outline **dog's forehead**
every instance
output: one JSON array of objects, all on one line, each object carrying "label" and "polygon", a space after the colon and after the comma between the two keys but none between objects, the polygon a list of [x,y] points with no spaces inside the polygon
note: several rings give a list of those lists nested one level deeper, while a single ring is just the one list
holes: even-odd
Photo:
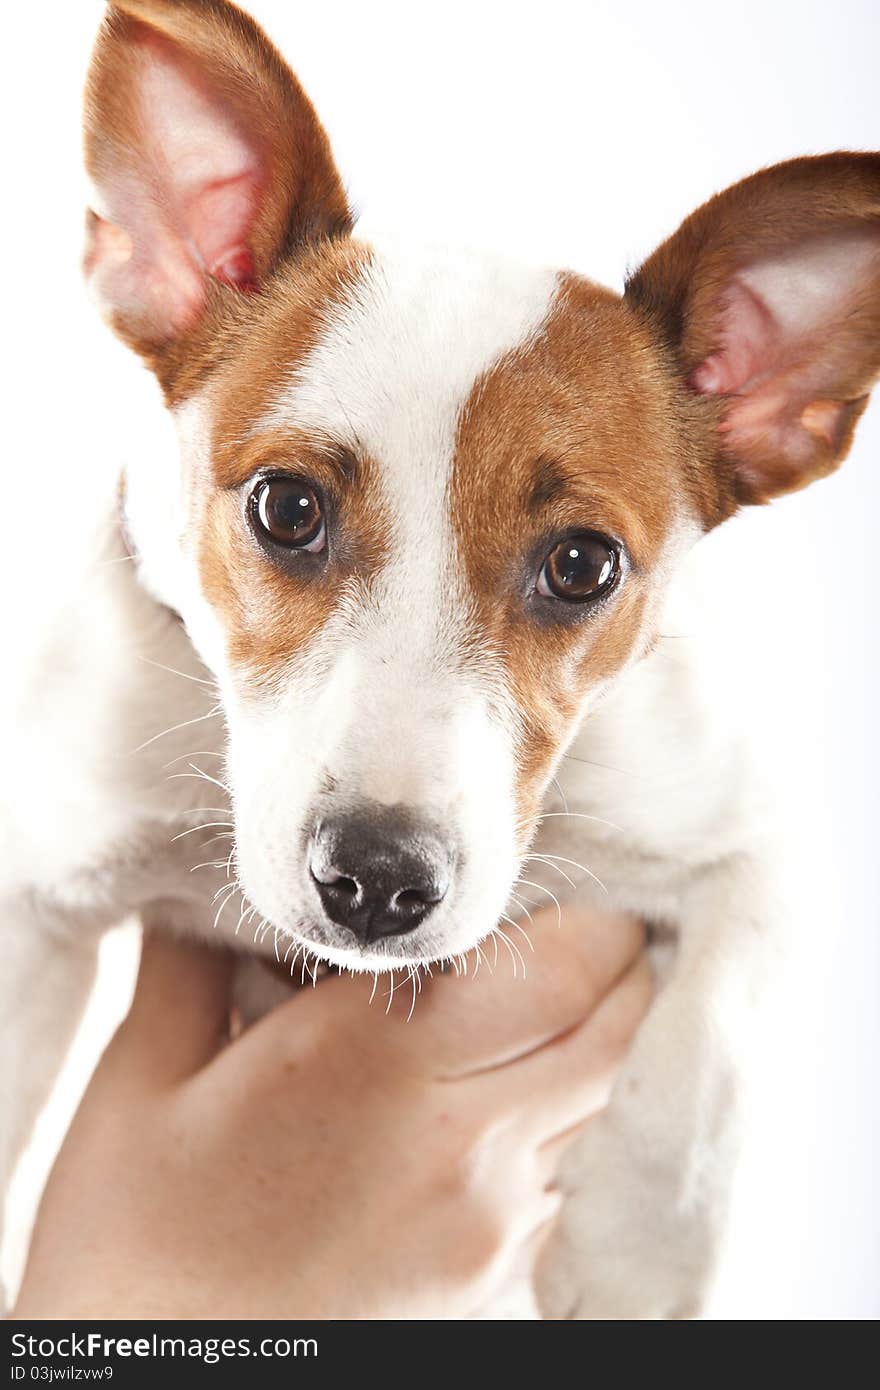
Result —
[{"label": "dog's forehead", "polygon": [[[293,435],[339,444],[371,459],[396,513],[411,500],[423,508],[430,494],[449,496],[455,475],[503,490],[514,505],[524,507],[535,485],[564,478],[585,480],[607,500],[652,507],[654,540],[663,533],[676,442],[670,427],[668,388],[642,328],[617,295],[577,276],[524,266],[476,251],[376,249],[352,243],[332,275],[312,276],[314,283],[274,314],[273,331],[256,333],[257,359],[252,346],[230,394],[239,416],[218,421],[214,444]],[[451,508],[457,529],[486,510],[484,498],[479,506]],[[241,376],[251,377],[257,390],[243,385]]]},{"label": "dog's forehead", "polygon": [[555,272],[518,266],[483,254],[436,249],[417,253],[372,248],[342,300],[327,307],[320,334],[305,358],[295,363],[254,430],[289,426],[329,436],[351,448],[365,450],[381,464],[405,463],[411,473],[450,454],[461,412],[476,382],[504,355],[526,346],[540,331],[552,310],[559,282]]}]

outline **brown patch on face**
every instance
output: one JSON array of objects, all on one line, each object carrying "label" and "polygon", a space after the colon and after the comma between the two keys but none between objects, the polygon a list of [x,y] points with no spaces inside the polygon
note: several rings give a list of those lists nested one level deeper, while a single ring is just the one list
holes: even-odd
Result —
[{"label": "brown patch on face", "polygon": [[[219,355],[224,365],[212,374],[208,391],[212,418],[211,475],[194,479],[193,515],[200,532],[198,560],[203,592],[220,618],[227,637],[229,661],[259,687],[272,681],[315,636],[354,585],[367,584],[388,553],[390,522],[383,509],[376,463],[367,453],[289,426],[257,427],[317,342],[335,305],[344,303],[369,259],[368,251],[354,242],[329,244],[302,257],[274,282],[272,295],[252,303],[247,320],[234,324]],[[254,478],[284,473],[308,481],[323,501],[328,547],[319,555],[283,550],[258,537],[249,519],[248,499]]]},{"label": "brown patch on face", "polygon": [[218,483],[227,485],[236,455],[247,442],[248,431],[267,413],[295,370],[315,347],[335,309],[347,303],[372,259],[368,246],[347,237],[307,248],[281,268],[261,294],[237,298],[206,334],[206,353],[178,383],[180,399],[190,395],[208,373],[212,373],[213,439]]},{"label": "brown patch on face", "polygon": [[[461,559],[475,606],[475,624],[481,639],[505,670],[520,717],[518,811],[524,820],[536,815],[551,769],[579,714],[586,693],[617,673],[644,646],[646,608],[654,597],[653,574],[678,513],[699,510],[690,488],[691,466],[675,386],[645,327],[616,295],[573,276],[565,279],[545,330],[523,350],[507,357],[478,383],[463,415],[453,473],[451,511]],[[558,538],[579,530],[599,532],[620,542],[627,559],[615,596],[592,607],[536,597],[534,588],[543,560]]]}]

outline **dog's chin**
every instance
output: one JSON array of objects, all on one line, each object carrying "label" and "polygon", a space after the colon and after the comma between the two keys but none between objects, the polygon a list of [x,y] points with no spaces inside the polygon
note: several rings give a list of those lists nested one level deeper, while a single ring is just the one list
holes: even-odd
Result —
[{"label": "dog's chin", "polygon": [[289,960],[293,960],[298,950],[307,963],[317,961],[339,969],[357,973],[387,973],[434,965],[450,954],[439,946],[434,950],[420,949],[418,943],[390,938],[368,946],[352,945],[334,940],[323,926],[310,924],[287,934],[293,943],[288,955]]},{"label": "dog's chin", "polygon": [[[423,941],[416,936],[387,937],[368,945],[342,939],[331,925],[318,921],[308,921],[279,930],[279,955],[296,970],[296,961],[304,962],[307,972],[319,963],[350,972],[376,974],[440,965],[453,959],[460,960],[480,943],[471,939],[452,942],[442,933],[425,933]],[[281,950],[280,940],[285,943]]]}]

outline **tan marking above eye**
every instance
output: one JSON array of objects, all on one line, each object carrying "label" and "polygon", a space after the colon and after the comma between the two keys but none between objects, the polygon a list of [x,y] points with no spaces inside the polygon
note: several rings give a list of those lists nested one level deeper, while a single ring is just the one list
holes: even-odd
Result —
[{"label": "tan marking above eye", "polygon": [[[354,456],[336,441],[312,436],[291,427],[264,429],[259,424],[318,342],[332,310],[347,299],[370,264],[372,254],[365,245],[347,239],[303,250],[277,279],[272,294],[247,299],[238,306],[238,319],[213,338],[200,371],[213,370],[205,400],[211,417],[210,470],[199,470],[192,504],[199,533],[199,566],[204,593],[217,612],[226,634],[230,662],[252,681],[271,681],[311,642],[335,610],[347,576],[355,571],[367,581],[384,563],[391,544],[391,524],[383,509],[375,462],[368,456]],[[310,477],[336,501],[344,494],[344,534],[325,582],[307,582],[271,563],[248,536],[239,490],[262,469],[282,468]]]},{"label": "tan marking above eye", "polygon": [[[669,382],[643,325],[613,293],[572,277],[565,282],[542,332],[520,350],[503,359],[478,382],[461,416],[450,494],[451,521],[474,612],[475,641],[504,668],[519,716],[517,798],[524,816],[534,812],[556,755],[579,715],[589,690],[619,672],[644,640],[645,612],[652,595],[651,575],[687,489],[687,467]],[[525,602],[522,582],[513,583],[514,568],[536,553],[536,573],[554,547],[553,536],[591,533],[622,541],[633,562],[625,583],[615,587],[615,602],[592,607],[588,621],[535,621],[534,605]],[[577,603],[545,599],[547,609],[578,610]],[[549,542],[541,560],[538,546],[543,536]]]}]

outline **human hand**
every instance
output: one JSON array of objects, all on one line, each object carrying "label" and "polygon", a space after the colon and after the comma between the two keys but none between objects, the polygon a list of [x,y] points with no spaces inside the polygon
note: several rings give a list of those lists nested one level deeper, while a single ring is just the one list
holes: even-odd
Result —
[{"label": "human hand", "polygon": [[620,1063],[650,1000],[651,984],[640,928],[626,918],[597,916],[573,906],[561,931],[536,914],[535,948],[526,981],[483,969],[475,979],[427,979],[410,1020],[411,998],[398,985],[386,1014],[387,978],[368,1007],[372,980],[332,976],[303,991],[234,1041],[228,1041],[230,958],[159,935],[147,936],[133,1007],[96,1071],[53,1171],[40,1210],[16,1316],[23,1318],[465,1318],[478,1308],[515,1272],[529,1269],[546,1237],[559,1204],[552,1180],[563,1150],[606,1101]]}]

